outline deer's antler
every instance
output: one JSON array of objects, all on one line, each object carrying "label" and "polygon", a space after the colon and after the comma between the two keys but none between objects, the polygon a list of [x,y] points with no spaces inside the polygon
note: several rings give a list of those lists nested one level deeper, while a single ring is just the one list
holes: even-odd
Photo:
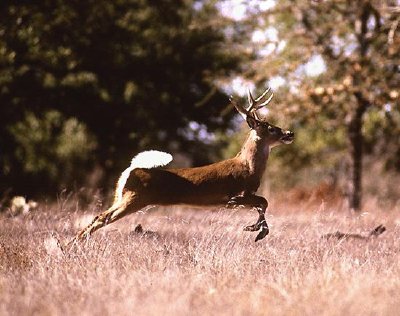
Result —
[{"label": "deer's antler", "polygon": [[274,95],[269,86],[258,98],[254,99],[249,88],[248,93],[248,101],[249,105],[246,109],[245,107],[240,105],[236,102],[232,96],[230,98],[231,103],[232,103],[241,115],[245,118],[249,115],[253,116],[254,117],[258,120],[260,119],[259,118],[256,112],[257,111],[262,108],[268,105],[272,99]]}]

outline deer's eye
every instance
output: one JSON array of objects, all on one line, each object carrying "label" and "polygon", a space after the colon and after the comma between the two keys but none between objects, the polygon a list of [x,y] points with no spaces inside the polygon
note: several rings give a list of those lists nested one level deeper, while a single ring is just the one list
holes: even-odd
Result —
[{"label": "deer's eye", "polygon": [[270,126],[268,126],[268,132],[273,135],[277,133],[276,129],[274,127]]}]

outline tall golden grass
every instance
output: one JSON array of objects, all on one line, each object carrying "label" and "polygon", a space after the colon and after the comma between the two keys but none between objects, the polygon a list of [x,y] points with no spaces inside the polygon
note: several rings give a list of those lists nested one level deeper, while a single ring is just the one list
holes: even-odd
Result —
[{"label": "tall golden grass", "polygon": [[[243,226],[253,223],[258,215],[254,212],[244,210],[208,209],[175,207],[151,210],[129,216],[95,233],[90,240],[65,253],[57,246],[57,239],[65,242],[100,209],[93,205],[82,211],[75,200],[62,201],[54,205],[45,205],[29,215],[11,218],[3,214],[0,218],[0,315],[319,315],[395,315],[400,309],[400,209],[394,206],[390,209],[380,209],[374,200],[367,201],[365,210],[357,215],[324,203],[314,204],[302,201],[290,205],[282,198],[271,202],[267,219],[270,226],[270,235],[258,243],[253,242],[256,234],[242,231]],[[322,235],[340,230],[344,232],[367,233],[379,224],[384,224],[388,230],[380,236],[369,240],[343,239],[322,239]],[[156,234],[136,234],[133,229],[139,223]]]}]

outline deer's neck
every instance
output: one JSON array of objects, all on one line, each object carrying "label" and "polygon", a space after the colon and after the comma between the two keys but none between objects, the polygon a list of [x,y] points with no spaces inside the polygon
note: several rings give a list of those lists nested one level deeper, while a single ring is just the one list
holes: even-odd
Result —
[{"label": "deer's neck", "polygon": [[267,162],[269,155],[270,149],[267,142],[258,136],[254,130],[251,130],[250,134],[241,149],[241,150],[237,156],[249,169],[251,175],[255,175],[261,177],[266,167]]}]

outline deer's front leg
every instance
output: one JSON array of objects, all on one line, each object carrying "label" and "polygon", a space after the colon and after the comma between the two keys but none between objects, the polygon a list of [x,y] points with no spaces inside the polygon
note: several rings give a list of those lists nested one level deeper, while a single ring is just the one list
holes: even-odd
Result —
[{"label": "deer's front leg", "polygon": [[236,196],[231,198],[228,202],[227,207],[234,208],[240,206],[249,206],[257,210],[259,214],[258,220],[254,225],[247,226],[243,229],[246,231],[257,231],[261,229],[260,233],[257,236],[255,240],[256,241],[263,239],[269,233],[269,229],[265,217],[265,212],[268,206],[267,200],[263,197],[255,195],[242,195]]}]

